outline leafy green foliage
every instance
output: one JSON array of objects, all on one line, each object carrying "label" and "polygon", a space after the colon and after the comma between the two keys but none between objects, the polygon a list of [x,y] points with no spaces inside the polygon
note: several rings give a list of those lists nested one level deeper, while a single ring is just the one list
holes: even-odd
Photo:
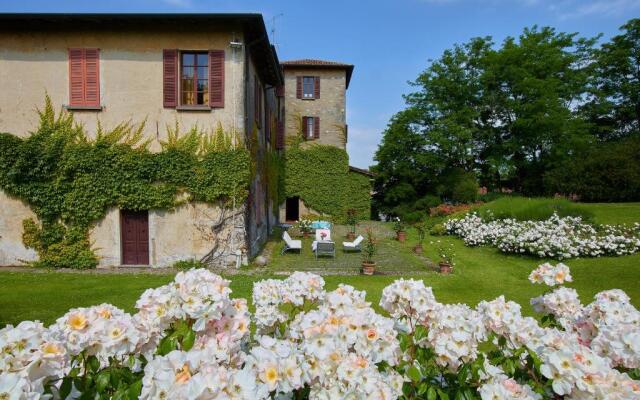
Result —
[{"label": "leafy green foliage", "polygon": [[346,151],[333,146],[323,145],[313,145],[306,148],[294,145],[286,150],[284,161],[284,189],[285,197],[299,196],[308,207],[318,212],[332,216],[336,222],[344,222],[349,209],[356,210],[357,220],[370,219],[370,197],[371,185],[368,177],[349,170],[348,157]]},{"label": "leafy green foliage", "polygon": [[110,207],[134,210],[169,209],[185,201],[221,202],[242,201],[246,198],[250,172],[249,152],[243,147],[232,144],[231,135],[223,131],[220,125],[212,134],[193,128],[184,135],[179,135],[179,127],[170,128],[167,141],[161,143],[162,151],[154,154],[147,149],[148,142],[142,141],[144,123],[136,126],[127,121],[106,132],[100,124],[94,140],[89,139],[82,127],[74,123],[72,115],[61,111],[57,116],[48,97],[43,111],[39,112],[40,122],[38,129],[25,139],[6,133],[0,134],[0,188],[8,193],[25,201],[38,216],[39,222],[25,221],[24,243],[39,253],[38,265],[53,267],[91,268],[97,264],[97,258],[90,248],[88,230],[93,223],[103,218]]},{"label": "leafy green foliage", "polygon": [[566,199],[558,198],[553,199],[549,198],[529,198],[514,196],[509,197],[503,197],[489,203],[484,204],[474,210],[484,219],[504,219],[508,218],[520,221],[540,221],[548,219],[555,213],[562,217],[572,216],[577,217],[581,217],[586,221],[592,221],[594,216],[592,212],[584,205],[574,203]]},{"label": "leafy green foliage", "polygon": [[[596,47],[597,38],[581,38],[577,34],[559,32],[549,27],[525,29],[517,38],[509,37],[498,45],[489,37],[476,38],[447,50],[418,76],[414,83],[415,91],[406,96],[407,108],[394,115],[386,130],[376,155],[375,207],[385,214],[411,219],[410,213],[421,208],[420,200],[431,194],[449,202],[473,201],[473,181],[455,170],[471,175],[492,192],[505,188],[530,196],[550,195],[557,191],[566,194],[576,194],[587,200],[634,200],[640,198],[635,182],[637,163],[629,150],[622,157],[599,143],[639,136],[640,121],[640,19],[633,19],[622,27],[623,33]],[[607,172],[598,173],[598,167],[603,164]],[[607,156],[597,157],[599,151],[608,152]],[[608,182],[604,178],[610,174],[615,178]]]},{"label": "leafy green foliage", "polygon": [[181,271],[186,271],[192,269],[206,268],[206,265],[200,261],[195,259],[189,259],[187,260],[180,260],[176,262],[173,264],[173,268],[174,268]]}]

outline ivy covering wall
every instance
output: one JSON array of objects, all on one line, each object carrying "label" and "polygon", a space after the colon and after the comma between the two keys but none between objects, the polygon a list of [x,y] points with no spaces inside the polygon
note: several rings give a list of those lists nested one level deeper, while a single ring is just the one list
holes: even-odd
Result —
[{"label": "ivy covering wall", "polygon": [[0,188],[9,194],[22,200],[32,208],[40,221],[24,220],[24,243],[38,252],[39,260],[36,264],[49,267],[93,268],[98,260],[90,245],[88,232],[93,223],[103,218],[110,207],[133,210],[168,209],[187,201],[201,201],[211,203],[229,203],[233,198],[238,204],[246,199],[251,170],[249,153],[243,145],[233,144],[230,135],[219,126],[214,132],[205,132],[195,128],[181,135],[178,126],[168,128],[168,140],[161,143],[161,152],[151,152],[142,135],[144,124],[123,123],[110,130],[105,130],[99,125],[94,139],[90,139],[82,127],[75,123],[71,114],[62,112],[57,116],[48,97],[44,110],[39,112],[40,122],[36,131],[26,138],[20,138],[8,133],[0,133]]},{"label": "ivy covering wall", "polygon": [[286,150],[284,160],[284,191],[282,201],[287,197],[300,197],[304,202],[306,206],[318,212],[332,216],[335,222],[343,223],[348,209],[355,209],[359,219],[370,219],[370,199],[371,185],[369,177],[349,170],[349,164],[348,155],[346,151],[333,146],[323,145],[313,145],[305,148],[299,145],[295,144]]}]

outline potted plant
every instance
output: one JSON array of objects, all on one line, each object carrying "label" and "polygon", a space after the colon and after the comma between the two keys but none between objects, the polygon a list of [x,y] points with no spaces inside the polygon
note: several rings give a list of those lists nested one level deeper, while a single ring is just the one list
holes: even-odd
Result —
[{"label": "potted plant", "polygon": [[423,244],[426,234],[427,229],[427,225],[426,222],[422,221],[415,224],[414,223],[414,228],[416,229],[418,236],[418,242],[415,247],[414,245],[413,251],[417,254],[422,254],[423,252]]},{"label": "potted plant", "polygon": [[352,241],[354,240],[356,236],[355,231],[356,233],[356,226],[358,222],[357,215],[357,213],[355,209],[350,209],[348,210],[347,211],[347,216],[346,221],[350,228],[346,236],[348,241]]},{"label": "potted plant", "polygon": [[312,226],[312,224],[311,220],[306,219],[302,219],[298,222],[298,226],[300,230],[303,234],[303,237],[308,238],[312,230],[311,224]]},{"label": "potted plant", "polygon": [[394,224],[394,230],[396,233],[396,239],[401,242],[404,242],[406,239],[406,224],[398,217],[397,217]]},{"label": "potted plant", "polygon": [[431,243],[435,245],[436,249],[438,250],[438,254],[440,259],[438,264],[439,266],[439,272],[443,274],[448,274],[452,272],[454,264],[453,258],[455,257],[454,246],[452,243],[444,243],[440,240]]},{"label": "potted plant", "polygon": [[363,257],[362,264],[362,270],[363,274],[368,275],[373,275],[375,268],[376,264],[373,260],[376,250],[377,245],[376,240],[371,228],[367,228],[366,233],[366,238],[363,243],[362,248],[362,253]]}]

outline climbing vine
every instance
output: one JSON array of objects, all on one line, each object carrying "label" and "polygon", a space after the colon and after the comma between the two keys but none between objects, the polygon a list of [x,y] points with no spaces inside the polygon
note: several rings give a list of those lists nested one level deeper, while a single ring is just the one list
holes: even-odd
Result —
[{"label": "climbing vine", "polygon": [[44,109],[39,111],[40,125],[29,137],[21,138],[8,133],[0,133],[0,188],[9,194],[22,200],[30,206],[40,221],[24,220],[24,244],[36,250],[39,255],[38,265],[53,267],[91,268],[97,264],[97,257],[90,247],[88,231],[92,224],[103,218],[110,207],[134,210],[169,209],[188,201],[228,204],[234,199],[238,204],[246,199],[251,170],[249,152],[219,125],[213,132],[206,132],[196,127],[180,135],[179,125],[168,127],[168,139],[161,143],[161,152],[151,152],[143,136],[144,122],[136,126],[128,121],[106,131],[99,123],[94,140],[89,137],[82,126],[75,123],[71,114],[63,111],[56,115],[51,101],[47,96]]},{"label": "climbing vine", "polygon": [[325,145],[313,145],[306,147],[294,144],[286,150],[284,164],[284,191],[280,203],[287,197],[299,196],[308,207],[318,212],[332,216],[335,221],[342,223],[346,220],[347,210],[355,209],[358,219],[370,219],[370,197],[371,185],[368,177],[349,170],[348,155],[346,151],[333,146]]}]

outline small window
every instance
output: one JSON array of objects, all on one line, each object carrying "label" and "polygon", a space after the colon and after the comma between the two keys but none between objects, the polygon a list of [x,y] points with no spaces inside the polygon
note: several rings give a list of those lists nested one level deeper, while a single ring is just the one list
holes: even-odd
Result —
[{"label": "small window", "polygon": [[209,105],[209,82],[208,57],[208,53],[192,52],[181,52],[181,105],[205,106]]},{"label": "small window", "polygon": [[315,135],[314,128],[314,117],[307,117],[306,120],[306,138],[309,139],[314,139]]},{"label": "small window", "polygon": [[315,77],[309,77],[305,76],[304,78],[303,76],[303,98],[308,98],[313,99],[314,97],[315,81]]}]

